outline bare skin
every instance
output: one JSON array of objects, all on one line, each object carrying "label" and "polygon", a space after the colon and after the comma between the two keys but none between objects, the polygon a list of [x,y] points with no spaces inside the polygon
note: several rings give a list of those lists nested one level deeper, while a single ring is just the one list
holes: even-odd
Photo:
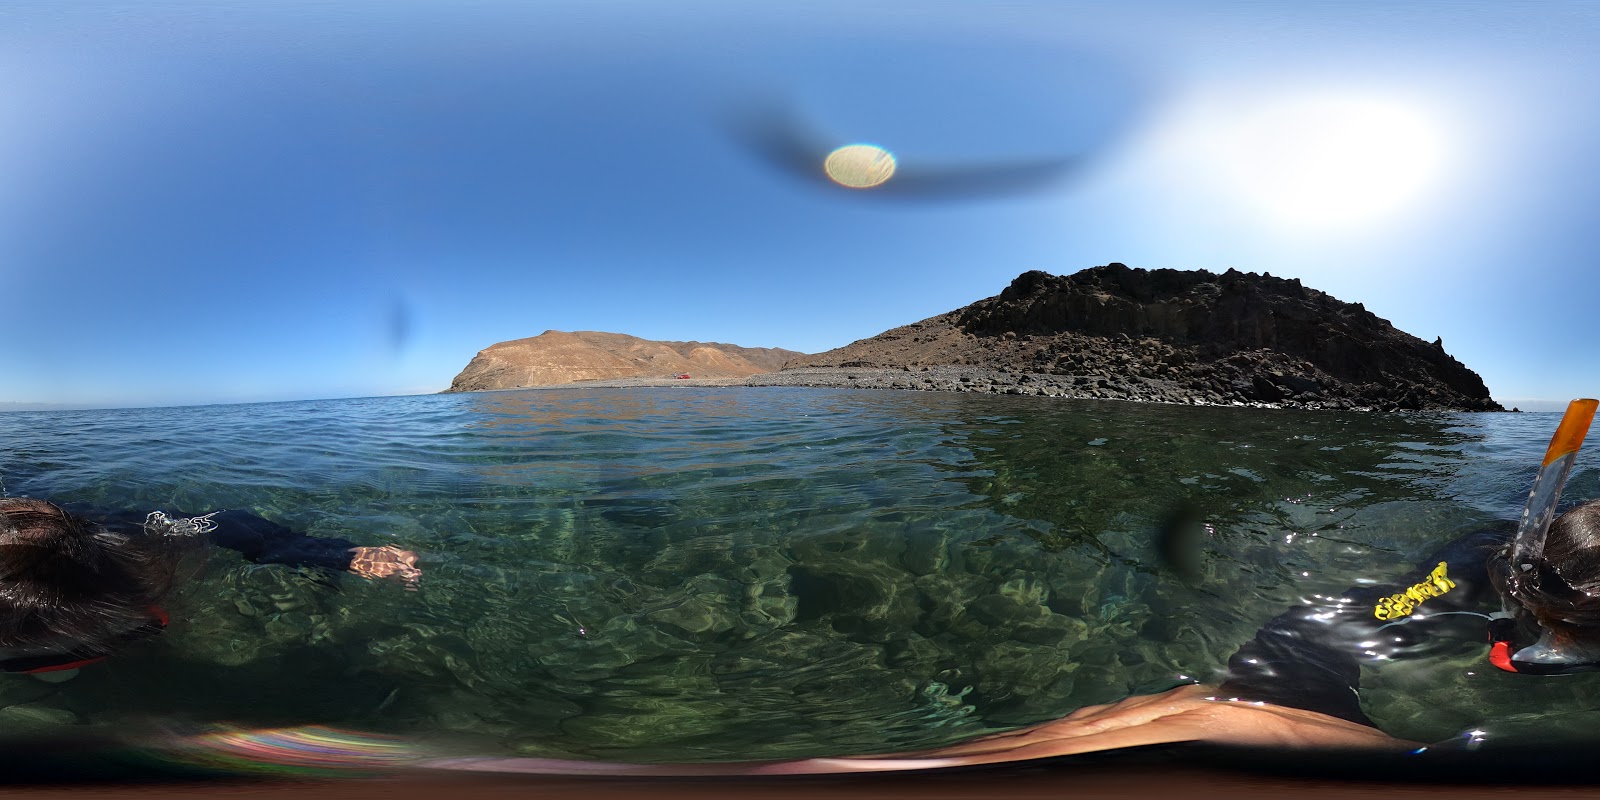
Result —
[{"label": "bare skin", "polygon": [[415,552],[401,549],[391,545],[379,547],[356,547],[351,549],[353,555],[349,570],[356,575],[371,579],[379,579],[391,576],[398,576],[407,590],[414,591],[418,588],[422,570],[416,565],[418,557]]},{"label": "bare skin", "polygon": [[635,764],[528,758],[478,758],[434,760],[423,766],[457,770],[544,774],[670,776],[823,774],[934,769],[1022,761],[1157,744],[1191,742],[1278,748],[1360,749],[1406,752],[1421,745],[1391,737],[1375,729],[1315,712],[1270,705],[1209,699],[1214,690],[1201,686],[1183,686],[1161,694],[1131,697],[1113,704],[1084,707],[1061,719],[932,750],[869,756],[803,759],[794,761],[705,764]]},{"label": "bare skin", "polygon": [[1311,711],[1264,704],[1212,699],[1215,690],[1201,686],[1183,686],[1161,694],[1130,697],[1114,704],[1083,707],[1063,718],[942,748],[887,756],[897,761],[926,759],[941,762],[939,766],[971,765],[1026,760],[1156,744],[1195,741],[1230,745],[1290,748],[1411,750],[1422,745],[1388,736],[1377,729]]}]

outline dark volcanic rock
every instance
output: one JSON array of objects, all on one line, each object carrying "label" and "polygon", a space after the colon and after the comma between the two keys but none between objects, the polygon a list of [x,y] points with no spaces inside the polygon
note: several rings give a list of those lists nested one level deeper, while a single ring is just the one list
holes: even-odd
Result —
[{"label": "dark volcanic rock", "polygon": [[[966,366],[1002,372],[1003,392],[1110,397],[1196,403],[1254,403],[1317,408],[1374,408],[1382,410],[1504,410],[1492,400],[1481,378],[1445,352],[1441,340],[1429,343],[1400,331],[1359,304],[1349,304],[1294,281],[1254,273],[1132,269],[1116,263],[1061,277],[1033,270],[1020,276],[998,296],[825,353],[790,361],[785,368],[867,369]],[[987,374],[982,380],[918,387],[986,391],[997,383]]]}]

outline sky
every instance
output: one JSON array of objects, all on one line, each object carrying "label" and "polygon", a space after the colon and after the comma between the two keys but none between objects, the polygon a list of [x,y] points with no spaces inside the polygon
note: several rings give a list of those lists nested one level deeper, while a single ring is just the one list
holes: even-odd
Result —
[{"label": "sky", "polygon": [[[1533,411],[1600,393],[1600,342],[1590,323],[1600,290],[1600,92],[1600,3],[1490,2],[680,2],[37,2],[0,4],[0,408],[220,403],[424,393],[442,390],[480,348],[550,330],[591,330],[820,352],[992,296],[1027,269],[1062,274],[1116,261],[1135,267],[1269,272],[1357,303],[1476,369],[1499,402]],[[864,142],[894,155],[896,174],[876,189],[838,187],[821,170],[829,149]]]}]

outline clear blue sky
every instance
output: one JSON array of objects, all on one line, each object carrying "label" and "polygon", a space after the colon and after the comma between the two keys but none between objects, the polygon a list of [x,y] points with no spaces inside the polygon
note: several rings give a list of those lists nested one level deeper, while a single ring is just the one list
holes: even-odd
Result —
[{"label": "clear blue sky", "polygon": [[[1116,260],[1138,267],[1272,272],[1365,306],[1426,341],[1437,336],[1508,405],[1600,394],[1600,338],[1591,322],[1600,286],[1600,4],[1578,2],[1093,3],[38,2],[0,4],[0,404],[128,405],[294,399],[439,391],[483,346],[559,328],[821,351],[993,295],[1025,269],[1064,274]],[[898,188],[940,171],[1069,160],[1075,167],[1032,191],[926,195],[838,188],[766,161],[737,124],[758,112],[799,141],[881,144],[899,157]]]}]

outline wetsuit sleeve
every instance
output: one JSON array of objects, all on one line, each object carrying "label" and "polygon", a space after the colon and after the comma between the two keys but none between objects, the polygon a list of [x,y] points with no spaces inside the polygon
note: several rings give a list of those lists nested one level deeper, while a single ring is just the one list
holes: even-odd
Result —
[{"label": "wetsuit sleeve", "polygon": [[[238,552],[253,563],[317,567],[347,571],[353,559],[353,543],[341,538],[313,537],[243,511],[230,510],[217,513],[211,518],[217,527],[206,535],[213,544]],[[85,514],[113,530],[124,534],[144,535],[145,512],[116,511]],[[175,519],[194,516],[188,512],[168,515]]]},{"label": "wetsuit sleeve", "polygon": [[1374,725],[1361,709],[1358,693],[1361,664],[1419,655],[1428,649],[1428,639],[1446,636],[1453,642],[1461,642],[1460,631],[1483,631],[1482,613],[1496,609],[1496,595],[1487,577],[1487,560],[1506,540],[1504,532],[1484,531],[1462,537],[1435,554],[1396,585],[1355,587],[1335,597],[1318,597],[1271,620],[1229,660],[1227,677],[1219,688],[1220,696],[1311,710],[1366,725]]},{"label": "wetsuit sleeve", "polygon": [[352,562],[354,543],[341,538],[327,537],[313,537],[243,511],[223,511],[212,518],[217,527],[207,535],[214,544],[240,553],[253,563],[319,567],[342,571],[348,570]]}]

